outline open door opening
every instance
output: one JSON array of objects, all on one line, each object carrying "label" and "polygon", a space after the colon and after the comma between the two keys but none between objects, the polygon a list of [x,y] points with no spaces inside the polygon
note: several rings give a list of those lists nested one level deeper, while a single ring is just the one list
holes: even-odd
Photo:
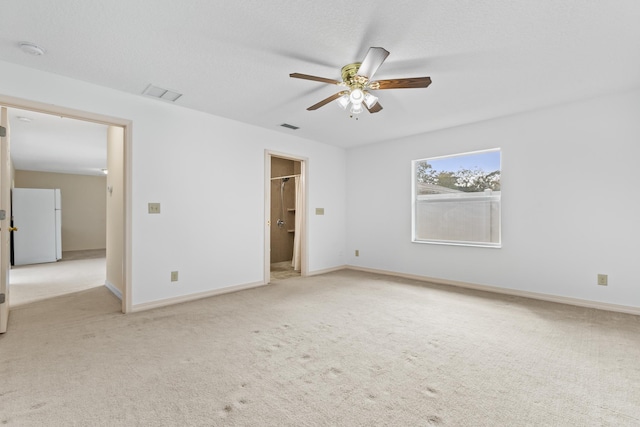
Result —
[{"label": "open door opening", "polygon": [[265,235],[265,282],[275,281],[307,275],[306,245],[306,159],[277,153],[266,152],[265,196],[265,209],[267,229]]},{"label": "open door opening", "polygon": [[[18,109],[37,114],[51,115],[69,121],[91,122],[102,126],[104,130],[105,164],[103,168],[108,175],[94,178],[100,178],[102,184],[98,187],[102,192],[103,201],[106,196],[101,222],[104,243],[101,250],[91,246],[84,250],[63,251],[63,261],[76,261],[80,259],[95,263],[97,258],[102,258],[101,270],[102,280],[101,285],[105,286],[120,299],[122,312],[129,312],[131,307],[128,277],[130,277],[127,245],[130,240],[127,224],[127,198],[128,172],[127,154],[129,147],[131,123],[125,120],[13,98],[0,95],[0,103],[5,110]],[[7,173],[8,178],[1,181],[0,186],[6,183],[9,187],[9,193],[16,180],[16,170],[10,163],[7,167],[3,161],[0,172],[3,179]],[[0,273],[7,276],[7,287],[11,286],[13,280],[9,271],[11,263],[7,262],[7,266]],[[67,174],[60,170],[60,177],[73,180],[73,173]],[[52,267],[62,263],[37,264],[37,266]],[[10,251],[1,251],[0,258],[4,258]],[[91,199],[83,202],[87,206],[91,205]],[[23,180],[28,174],[22,174],[18,179]],[[64,207],[65,192],[63,188],[62,197]],[[7,310],[11,300],[6,297]],[[35,172],[30,179],[35,179]],[[67,263],[67,270],[72,263]],[[81,196],[75,195],[77,201]],[[23,185],[33,187],[37,185]],[[64,218],[65,212],[61,212]],[[62,240],[64,244],[64,234]]]}]

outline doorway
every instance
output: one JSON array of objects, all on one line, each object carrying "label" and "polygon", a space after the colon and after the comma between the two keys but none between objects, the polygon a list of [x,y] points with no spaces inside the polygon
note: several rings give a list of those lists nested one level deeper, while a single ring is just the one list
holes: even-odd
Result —
[{"label": "doorway", "polygon": [[11,188],[11,217],[13,226],[11,252],[13,262],[10,274],[11,298],[11,308],[104,286],[106,281],[106,246],[107,202],[106,191],[108,150],[107,125],[72,119],[11,107],[8,111],[11,134],[12,183]]},{"label": "doorway", "polygon": [[305,159],[267,152],[267,159],[266,194],[267,205],[265,210],[267,214],[267,226],[268,232],[266,236],[267,247],[265,261],[265,282],[277,281],[306,275],[306,209],[305,205],[306,181],[305,177],[306,163]]},{"label": "doorway", "polygon": [[[103,234],[106,228],[105,244],[102,249],[72,250],[63,255],[63,261],[68,261],[67,268],[71,263],[93,264],[98,266],[99,274],[102,278],[102,283],[121,299],[121,310],[126,313],[131,310],[130,293],[130,273],[127,247],[130,245],[130,233],[127,229],[128,222],[127,201],[127,191],[130,173],[127,158],[130,151],[131,129],[131,122],[126,120],[19,99],[0,95],[0,105],[37,114],[43,113],[66,119],[103,125],[105,129],[104,144],[107,149],[104,168],[109,172],[101,190],[106,192],[106,220],[103,225]],[[95,277],[96,273],[95,269],[80,272]],[[8,283],[13,284],[10,275]],[[47,266],[53,267],[57,262]],[[95,261],[101,258],[102,263]],[[48,265],[41,263],[40,267]]]}]

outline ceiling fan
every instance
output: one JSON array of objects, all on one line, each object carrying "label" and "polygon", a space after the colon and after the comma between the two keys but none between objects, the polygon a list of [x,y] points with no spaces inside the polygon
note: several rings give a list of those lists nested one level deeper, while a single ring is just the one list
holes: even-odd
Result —
[{"label": "ceiling fan", "polygon": [[388,51],[380,47],[370,47],[362,62],[351,63],[341,68],[342,81],[298,73],[292,73],[289,77],[316,81],[341,86],[345,89],[307,108],[310,111],[315,110],[337,99],[340,107],[346,110],[350,106],[349,111],[353,114],[360,114],[363,110],[363,106],[371,113],[377,113],[383,109],[377,98],[369,91],[387,89],[410,88],[427,88],[431,83],[431,77],[425,77],[381,80],[374,81],[373,77],[375,73],[389,55]]}]

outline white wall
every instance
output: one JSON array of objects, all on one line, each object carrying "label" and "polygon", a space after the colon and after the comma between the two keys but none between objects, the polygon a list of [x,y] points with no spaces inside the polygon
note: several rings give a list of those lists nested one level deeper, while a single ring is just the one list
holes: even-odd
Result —
[{"label": "white wall", "polygon": [[[640,91],[607,97],[479,123],[348,151],[348,264],[400,273],[639,307],[640,303],[640,271],[638,267],[640,232],[640,205],[637,173],[640,163]],[[502,147],[502,245],[502,249],[434,245],[411,243],[411,159],[467,152],[495,147]],[[609,286],[596,286],[597,273],[609,274]],[[354,249],[360,249],[360,257],[354,257]]]},{"label": "white wall", "polygon": [[[264,158],[266,149],[308,158],[308,207],[325,207],[325,216],[309,215],[309,272],[344,265],[343,252],[346,243],[345,186],[345,154],[344,150],[274,131],[266,130],[159,101],[129,94],[0,61],[0,94],[133,120],[132,163],[132,304],[137,304],[237,285],[262,282],[264,255]],[[147,215],[147,202],[160,202],[162,214]],[[179,270],[179,283],[170,282],[171,270]]]}]

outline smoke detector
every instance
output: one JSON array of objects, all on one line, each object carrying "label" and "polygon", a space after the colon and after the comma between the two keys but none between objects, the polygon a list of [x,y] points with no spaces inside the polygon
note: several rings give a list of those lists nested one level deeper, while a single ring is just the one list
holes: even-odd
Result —
[{"label": "smoke detector", "polygon": [[41,56],[45,54],[46,50],[43,48],[33,43],[27,42],[23,42],[19,43],[19,45],[20,49],[25,53],[34,56]]}]

